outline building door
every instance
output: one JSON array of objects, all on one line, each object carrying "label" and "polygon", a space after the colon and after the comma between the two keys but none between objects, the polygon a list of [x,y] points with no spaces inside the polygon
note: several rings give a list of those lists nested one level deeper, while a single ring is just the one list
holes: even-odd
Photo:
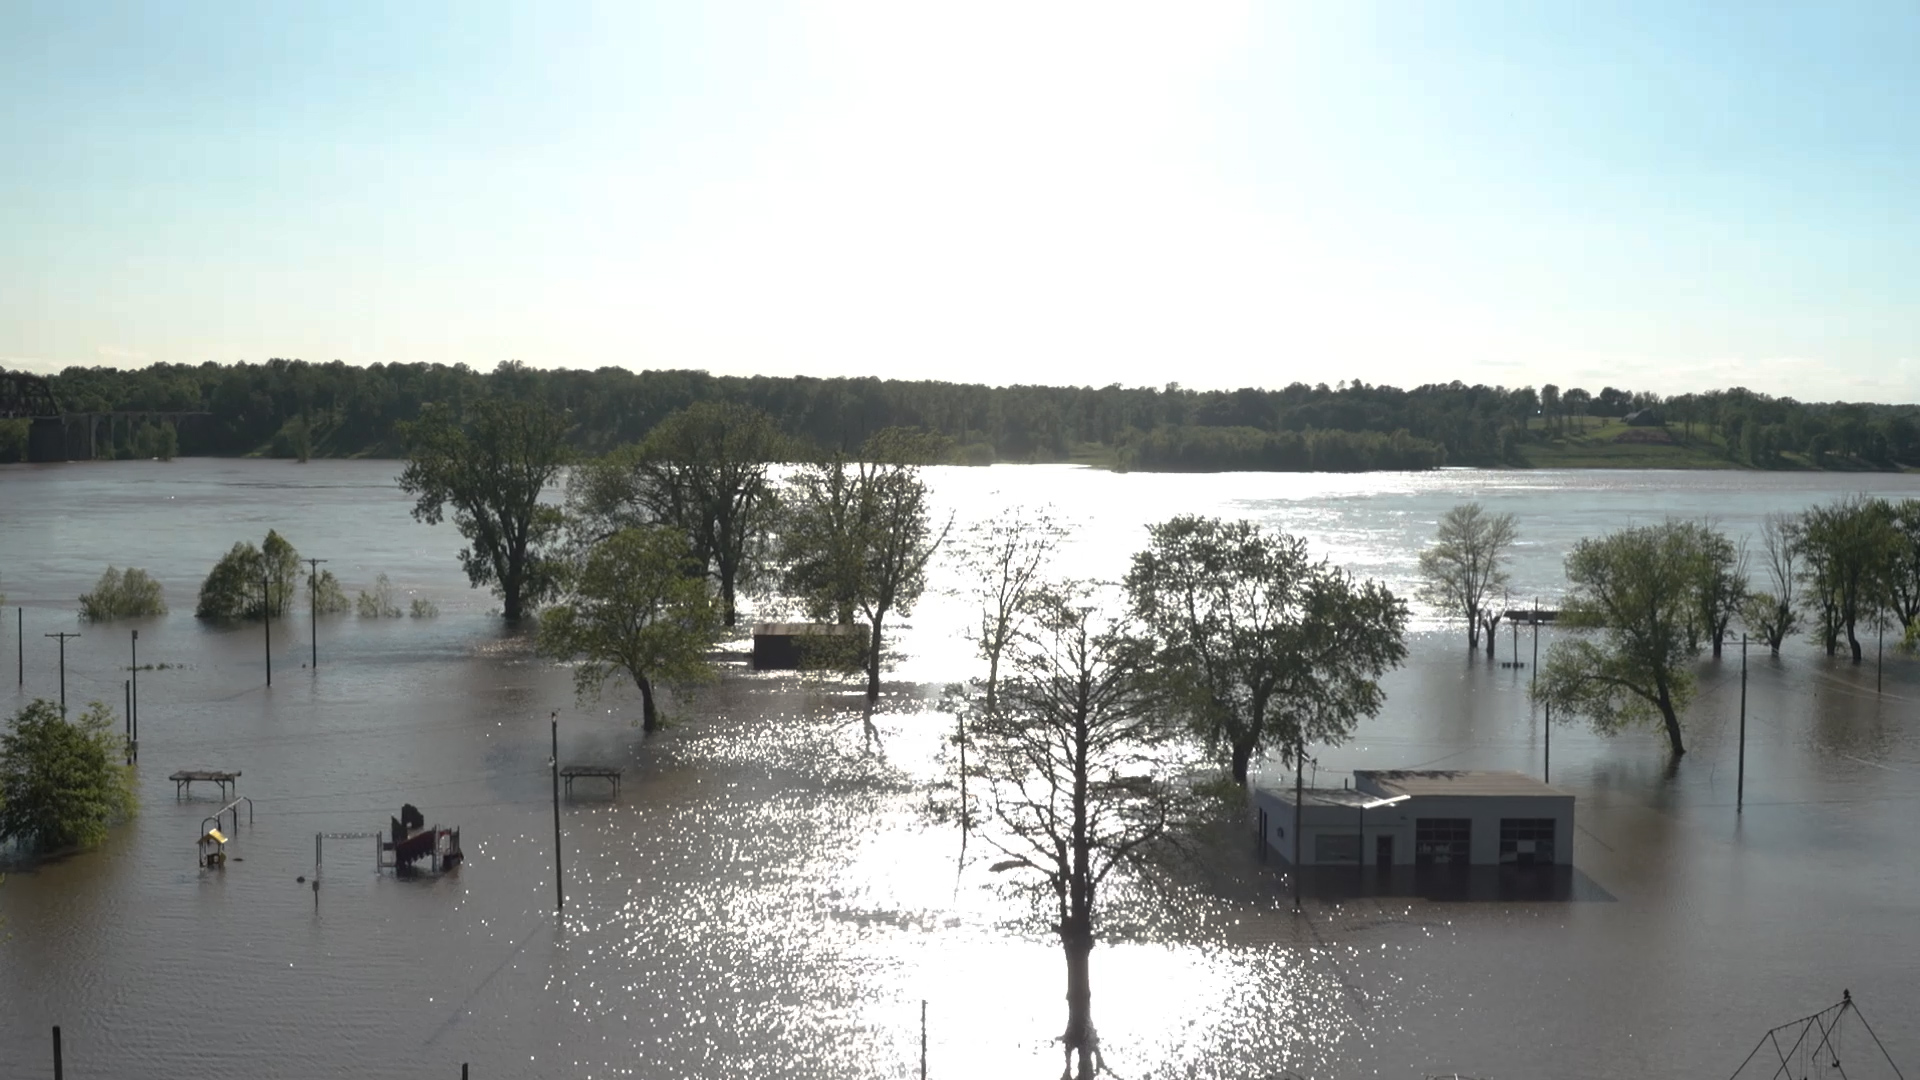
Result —
[{"label": "building door", "polygon": [[1388,834],[1376,836],[1376,866],[1382,868],[1389,868],[1393,865],[1394,843],[1394,837]]},{"label": "building door", "polygon": [[1552,865],[1555,861],[1556,820],[1551,818],[1539,819],[1502,818],[1500,825],[1500,863],[1512,865]]},{"label": "building door", "polygon": [[1453,819],[1419,818],[1416,822],[1416,843],[1415,866],[1467,866],[1471,860],[1471,819]]}]

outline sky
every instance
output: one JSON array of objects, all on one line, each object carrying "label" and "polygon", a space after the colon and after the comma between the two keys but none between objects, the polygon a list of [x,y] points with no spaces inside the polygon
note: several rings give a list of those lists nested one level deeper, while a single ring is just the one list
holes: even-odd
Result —
[{"label": "sky", "polygon": [[1610,385],[1669,394],[1738,385],[1804,400],[1920,401],[1920,5],[1722,3],[994,3],[740,3],[77,4],[15,0],[0,41],[0,365],[27,368],[268,359],[697,368],[725,374],[870,375],[995,383],[1240,387],[1324,382]]}]

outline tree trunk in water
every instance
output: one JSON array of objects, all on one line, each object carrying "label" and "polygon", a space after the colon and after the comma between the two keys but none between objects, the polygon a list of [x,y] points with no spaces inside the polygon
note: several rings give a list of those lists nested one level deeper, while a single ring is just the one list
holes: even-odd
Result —
[{"label": "tree trunk in water", "polygon": [[1232,751],[1232,773],[1234,781],[1243,788],[1247,786],[1251,756],[1254,748],[1251,742],[1244,743],[1235,742]]},{"label": "tree trunk in water", "polygon": [[1666,731],[1669,738],[1671,752],[1675,759],[1686,752],[1677,715],[1666,690],[1662,688],[1658,703],[1661,710]]},{"label": "tree trunk in water", "polygon": [[1479,645],[1479,613],[1475,611],[1469,614],[1468,624],[1469,642],[1469,653],[1477,652]]},{"label": "tree trunk in water", "polygon": [[876,701],[880,692],[880,655],[882,636],[882,624],[883,616],[876,614],[873,620],[867,660],[868,683],[867,688],[867,698],[869,702]]},{"label": "tree trunk in water", "polygon": [[521,583],[517,575],[510,575],[502,582],[503,588],[503,616],[508,621],[517,621],[521,614]]},{"label": "tree trunk in water", "polygon": [[1855,634],[1855,629],[1853,623],[1848,623],[1846,627],[1846,634],[1851,653],[1853,664],[1858,665],[1862,662],[1862,646]]},{"label": "tree trunk in water", "polygon": [[1062,935],[1067,964],[1067,983],[1068,1021],[1063,1039],[1066,1067],[1062,1075],[1073,1080],[1091,1080],[1095,1074],[1095,1038],[1090,1013],[1090,977],[1089,956],[1092,945],[1091,932],[1076,927],[1063,931]]},{"label": "tree trunk in water", "polygon": [[1485,649],[1487,657],[1491,659],[1495,655],[1496,633],[1500,618],[1496,616],[1488,618],[1485,622]]},{"label": "tree trunk in water", "polygon": [[658,730],[659,726],[657,713],[650,679],[642,677],[637,682],[643,698],[643,732],[652,733]]},{"label": "tree trunk in water", "polygon": [[736,597],[734,574],[730,571],[722,570],[721,582],[723,617],[724,626],[729,629],[735,628],[737,622]]},{"label": "tree trunk in water", "polygon": [[1719,659],[1722,657],[1724,629],[1716,628],[1713,634],[1711,655],[1715,659]]}]

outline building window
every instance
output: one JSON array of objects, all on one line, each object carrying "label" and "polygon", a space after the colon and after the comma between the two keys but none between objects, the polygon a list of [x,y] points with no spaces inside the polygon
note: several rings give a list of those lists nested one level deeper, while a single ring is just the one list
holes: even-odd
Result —
[{"label": "building window", "polygon": [[1319,864],[1340,863],[1358,863],[1360,858],[1361,840],[1359,834],[1323,833],[1316,834],[1314,844],[1314,861]]},{"label": "building window", "polygon": [[1415,866],[1466,865],[1470,863],[1472,822],[1468,819],[1417,818],[1415,825]]},{"label": "building window", "polygon": [[1524,818],[1502,818],[1500,825],[1500,863],[1519,865],[1550,864],[1555,863],[1556,820],[1551,818],[1538,819]]}]

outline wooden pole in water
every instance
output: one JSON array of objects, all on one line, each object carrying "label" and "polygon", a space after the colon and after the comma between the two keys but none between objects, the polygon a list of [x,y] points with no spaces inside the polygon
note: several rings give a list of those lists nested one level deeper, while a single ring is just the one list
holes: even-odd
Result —
[{"label": "wooden pole in water", "polygon": [[1543,766],[1543,783],[1550,783],[1551,741],[1551,700],[1545,703],[1545,748]]},{"label": "wooden pole in water", "polygon": [[1746,731],[1747,661],[1748,634],[1742,633],[1741,695],[1740,700],[1738,766],[1737,769],[1736,814],[1743,814],[1744,790],[1744,766]]},{"label": "wooden pole in water", "polygon": [[61,1028],[55,1024],[52,1028],[53,1060],[55,1080],[64,1080]]},{"label": "wooden pole in water", "polygon": [[64,646],[67,639],[82,636],[76,633],[58,632],[43,636],[59,639],[59,686],[61,715],[65,717],[67,708],[66,703],[64,680]]},{"label": "wooden pole in water", "polygon": [[309,577],[310,587],[310,617],[311,667],[317,671],[317,602],[317,564],[330,560],[309,557],[310,571]]},{"label": "wooden pole in water", "polygon": [[1538,631],[1540,623],[1540,612],[1538,596],[1533,600],[1532,623],[1532,658],[1533,672],[1531,678],[1530,691],[1537,689],[1539,644]]},{"label": "wooden pole in water", "polygon": [[125,748],[126,764],[132,765],[132,731],[131,727],[132,693],[130,680],[124,680],[123,685],[125,696],[125,710],[123,718],[124,723],[126,744]]},{"label": "wooden pole in water", "polygon": [[17,685],[24,685],[24,656],[23,607],[17,607]]},{"label": "wooden pole in water", "polygon": [[564,909],[564,884],[562,871],[561,834],[559,794],[560,789],[558,765],[557,710],[551,714],[552,744],[553,755],[551,764],[552,772],[554,822],[555,841],[556,914]]},{"label": "wooden pole in water", "polygon": [[270,581],[267,573],[263,568],[263,625],[265,648],[266,686],[271,687],[271,634],[270,630],[272,613],[270,587]]},{"label": "wooden pole in water", "polygon": [[1882,693],[1882,678],[1884,651],[1884,631],[1885,625],[1884,614],[1876,619],[1878,634],[1878,640],[1876,654],[1876,694]]},{"label": "wooden pole in water", "polygon": [[926,1080],[927,1074],[927,1031],[926,1024],[927,1002],[923,998],[921,1004],[920,1057],[920,1080]]},{"label": "wooden pole in water", "polygon": [[130,630],[130,649],[131,689],[129,707],[129,720],[131,740],[132,761],[137,762],[138,731],[137,718],[137,675],[138,671],[137,654],[138,629]]}]

